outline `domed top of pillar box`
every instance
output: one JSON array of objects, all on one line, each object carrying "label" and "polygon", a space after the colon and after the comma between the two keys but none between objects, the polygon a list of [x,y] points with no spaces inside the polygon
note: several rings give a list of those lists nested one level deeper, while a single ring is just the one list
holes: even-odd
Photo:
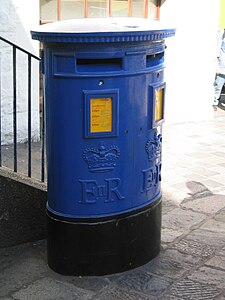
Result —
[{"label": "domed top of pillar box", "polygon": [[43,42],[80,43],[97,43],[132,42],[155,41],[170,37],[175,35],[175,29],[169,29],[159,21],[150,20],[141,18],[126,17],[124,18],[93,18],[75,19],[60,21],[39,26],[36,30],[32,30],[31,33],[33,39]]}]

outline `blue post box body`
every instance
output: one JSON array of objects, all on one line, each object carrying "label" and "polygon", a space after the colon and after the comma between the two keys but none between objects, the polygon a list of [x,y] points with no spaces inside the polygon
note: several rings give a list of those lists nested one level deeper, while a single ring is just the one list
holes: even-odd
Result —
[{"label": "blue post box body", "polygon": [[43,71],[45,78],[46,122],[48,176],[48,201],[47,205],[48,233],[48,260],[50,267],[60,273],[72,275],[99,275],[123,271],[143,264],[158,254],[160,245],[161,211],[161,164],[162,124],[164,117],[165,84],[164,79],[164,38],[174,35],[174,29],[151,29],[149,21],[129,18],[125,19],[96,19],[64,21],[42,26],[42,30],[32,32],[33,38],[42,41],[44,46]]}]

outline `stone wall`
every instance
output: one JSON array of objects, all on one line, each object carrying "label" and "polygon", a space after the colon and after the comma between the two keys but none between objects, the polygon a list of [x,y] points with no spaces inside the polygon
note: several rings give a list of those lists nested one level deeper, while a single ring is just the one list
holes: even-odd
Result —
[{"label": "stone wall", "polygon": [[47,198],[47,194],[46,185],[38,183],[37,182],[18,174],[0,168],[0,191],[1,189],[0,198],[0,248],[7,247],[30,241],[35,241],[46,237],[46,218],[45,209]]}]

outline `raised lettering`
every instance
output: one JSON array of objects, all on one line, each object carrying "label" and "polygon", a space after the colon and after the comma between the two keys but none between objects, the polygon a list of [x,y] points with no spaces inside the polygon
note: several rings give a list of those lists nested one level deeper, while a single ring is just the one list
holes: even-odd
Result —
[{"label": "raised lettering", "polygon": [[147,170],[142,170],[143,176],[143,183],[142,192],[148,192],[152,187],[153,186],[157,186],[161,180],[161,164],[156,164],[153,168],[145,169]]},{"label": "raised lettering", "polygon": [[103,180],[105,181],[105,186],[104,184],[100,184],[95,180],[78,180],[81,184],[81,198],[78,203],[87,204],[94,204],[98,201],[101,200],[106,203],[113,202],[117,200],[122,200],[126,197],[123,196],[119,190],[120,181],[122,181],[118,178],[111,178]]},{"label": "raised lettering", "polygon": [[118,187],[120,183],[120,179],[118,178],[112,178],[110,179],[105,179],[105,180],[107,183],[107,200],[106,198],[105,202],[111,202],[115,201],[115,197],[114,197],[115,195],[117,199],[120,200],[124,199],[125,197],[121,195],[120,191],[119,191]]},{"label": "raised lettering", "polygon": [[151,188],[153,183],[154,177],[153,169],[151,168],[147,169],[142,171],[143,175],[143,190],[141,191],[145,192],[148,192]]},{"label": "raised lettering", "polygon": [[97,189],[97,181],[95,180],[79,180],[80,184],[81,182],[82,190],[82,195],[81,200],[79,200],[80,203],[87,204],[92,204],[96,203],[96,199],[97,193],[96,195]]}]

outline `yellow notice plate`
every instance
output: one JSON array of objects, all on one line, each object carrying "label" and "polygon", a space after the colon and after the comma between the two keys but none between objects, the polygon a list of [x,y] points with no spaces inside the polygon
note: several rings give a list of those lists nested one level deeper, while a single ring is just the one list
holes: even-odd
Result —
[{"label": "yellow notice plate", "polygon": [[155,100],[156,98],[155,107],[155,121],[157,122],[163,119],[163,89],[159,89],[155,91],[156,95]]},{"label": "yellow notice plate", "polygon": [[112,130],[112,98],[91,98],[90,101],[90,133],[107,132],[111,132]]}]

